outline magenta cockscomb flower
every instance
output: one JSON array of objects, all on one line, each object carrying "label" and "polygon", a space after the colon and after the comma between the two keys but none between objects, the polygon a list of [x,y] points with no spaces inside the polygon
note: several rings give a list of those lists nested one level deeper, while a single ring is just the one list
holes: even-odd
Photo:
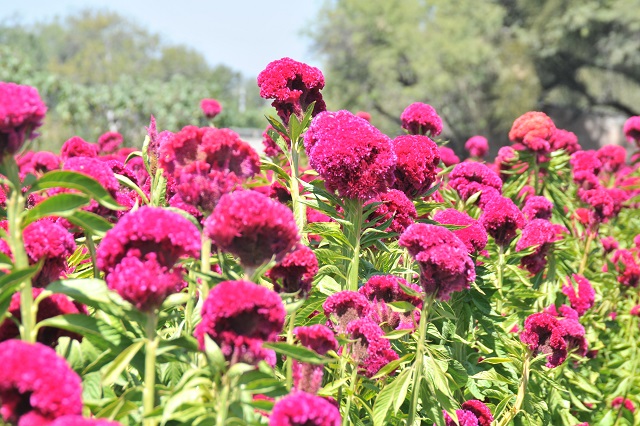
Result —
[{"label": "magenta cockscomb flower", "polygon": [[591,206],[595,222],[600,223],[615,216],[615,203],[606,187],[598,187],[593,189],[579,191],[578,194],[581,200],[585,203]]},{"label": "magenta cockscomb flower", "polygon": [[175,264],[181,256],[197,257],[201,249],[200,234],[195,225],[181,215],[161,208],[146,206],[124,216],[104,237],[97,251],[97,267],[105,272],[105,278],[109,288],[118,292],[123,298],[142,310],[147,311],[157,308],[169,294],[179,291],[182,286],[182,267]]},{"label": "magenta cockscomb flower", "polygon": [[[406,293],[402,286],[405,286],[420,294],[422,291],[420,287],[406,282],[403,278],[390,275],[375,275],[370,278],[358,291],[366,297],[370,302],[372,307],[369,317],[382,326],[384,325],[391,329],[414,329],[420,318],[420,310],[422,307],[422,297],[417,297]],[[399,302],[399,301],[412,303],[417,308],[412,312],[405,312],[401,313],[393,311],[387,304],[393,302]]]},{"label": "magenta cockscomb flower", "polygon": [[465,213],[454,209],[447,209],[439,211],[433,216],[433,220],[443,225],[450,225],[465,226],[465,228],[457,229],[452,231],[465,245],[470,253],[479,253],[485,248],[488,238],[487,233],[483,226],[476,220]]},{"label": "magenta cockscomb flower", "polygon": [[496,195],[500,194],[502,190],[502,181],[496,173],[484,164],[476,162],[464,162],[456,165],[449,175],[449,184],[459,195],[461,199],[466,200],[476,193],[482,191],[481,201],[483,205]]},{"label": "magenta cockscomb flower", "polygon": [[550,220],[552,215],[553,204],[550,200],[543,196],[530,196],[526,201],[522,210],[524,217],[528,220],[539,219]]},{"label": "magenta cockscomb flower", "polygon": [[318,261],[313,251],[308,247],[299,242],[292,251],[285,255],[283,259],[266,273],[266,277],[271,280],[275,291],[281,293],[293,293],[300,292],[300,297],[305,297],[309,294],[313,280],[318,270]]},{"label": "magenta cockscomb flower", "polygon": [[54,350],[39,343],[32,344],[17,340],[8,340],[0,344],[0,357],[4,366],[0,370],[0,413],[5,422],[17,425],[49,425],[54,419],[67,415],[80,415],[82,410],[82,390],[80,377],[70,368],[65,359],[58,356]]},{"label": "magenta cockscomb flower", "polygon": [[52,282],[57,280],[63,276],[67,270],[67,258],[77,249],[73,235],[63,226],[48,219],[43,219],[28,225],[23,231],[23,238],[26,252],[29,258],[29,263],[33,265],[43,260],[42,268],[32,280],[35,287],[45,287]]},{"label": "magenta cockscomb flower", "polygon": [[202,307],[202,322],[196,327],[195,334],[201,350],[205,350],[205,334],[218,344],[224,354],[232,363],[241,362],[256,364],[261,360],[265,360],[273,365],[275,358],[273,351],[262,348],[262,343],[276,340],[278,335],[282,330],[286,313],[281,298],[273,291],[259,285],[246,281],[225,281],[215,286],[210,292]]},{"label": "magenta cockscomb flower", "polygon": [[[36,323],[59,315],[74,314],[87,314],[86,308],[78,303],[70,300],[67,296],[60,294],[53,294],[39,301]],[[82,336],[78,334],[57,328],[49,327],[43,327],[38,330],[37,341],[47,346],[54,347],[56,346],[60,337],[66,336],[76,340],[81,340]],[[17,324],[12,320],[8,318],[0,324],[0,342],[16,338],[19,338],[20,333]],[[18,292],[12,296],[8,311],[16,320],[21,321],[21,294]],[[33,288],[32,292],[34,300],[44,291],[42,288]]]},{"label": "magenta cockscomb flower", "polygon": [[454,150],[450,148],[445,146],[438,147],[440,158],[445,167],[448,167],[460,163],[460,158],[456,155]]},{"label": "magenta cockscomb flower", "polygon": [[624,166],[625,164],[627,153],[625,148],[621,146],[617,145],[607,145],[602,147],[597,151],[597,155],[602,164],[602,170],[603,170],[609,173],[613,173],[617,172],[620,168]]},{"label": "magenta cockscomb flower", "polygon": [[355,115],[367,121],[367,122],[371,122],[371,114],[367,112],[363,111],[357,111]]},{"label": "magenta cockscomb flower", "polygon": [[445,419],[446,426],[491,426],[491,424],[494,420],[493,416],[489,408],[482,402],[478,400],[468,400],[462,404],[461,409],[456,410],[456,414],[458,422],[457,424],[446,412],[443,412]]},{"label": "magenta cockscomb flower", "polygon": [[14,154],[19,151],[25,141],[32,139],[36,136],[35,130],[42,125],[47,109],[38,92],[34,87],[15,84],[15,83],[0,82],[0,155],[9,154]]},{"label": "magenta cockscomb flower", "polygon": [[[261,136],[263,137],[262,142],[264,149],[265,154],[270,157],[274,157],[282,153],[281,149],[273,139],[269,131],[276,131],[271,124],[269,124]],[[290,147],[291,143],[290,139],[285,135],[281,135],[284,139],[288,146]]]},{"label": "magenta cockscomb flower", "polygon": [[476,135],[468,139],[465,144],[465,148],[469,153],[471,157],[483,159],[489,150],[489,146],[488,141],[484,136]]},{"label": "magenta cockscomb flower", "polygon": [[416,135],[429,135],[432,137],[440,135],[442,131],[443,125],[441,117],[437,114],[436,110],[431,105],[417,102],[406,107],[402,114],[401,114],[402,128],[406,130],[411,134]]},{"label": "magenta cockscomb flower", "polygon": [[98,138],[98,146],[100,154],[110,154],[115,153],[119,149],[122,144],[124,140],[122,135],[118,132],[114,131],[110,131],[103,134]]},{"label": "magenta cockscomb flower", "polygon": [[58,418],[49,425],[52,426],[122,426],[122,424],[116,421],[112,421],[105,419],[85,418],[79,415],[71,415]]},{"label": "magenta cockscomb flower", "polygon": [[613,399],[611,403],[611,407],[614,409],[618,409],[623,406],[624,408],[633,413],[635,412],[635,406],[632,401],[626,398],[619,396]]},{"label": "magenta cockscomb flower", "polygon": [[329,296],[323,304],[323,310],[326,317],[330,320],[333,327],[338,333],[345,333],[348,324],[360,318],[365,317],[370,314],[372,307],[366,297],[360,293],[353,291],[340,291]]},{"label": "magenta cockscomb flower", "polygon": [[258,75],[257,82],[260,89],[260,97],[267,99],[273,99],[272,106],[276,109],[279,116],[286,125],[289,121],[289,117],[293,114],[300,117],[312,103],[315,103],[312,115],[314,116],[327,109],[320,90],[323,89],[325,83],[323,74],[319,69],[286,57],[272,62]]},{"label": "magenta cockscomb flower", "polygon": [[401,233],[410,225],[414,222],[417,217],[417,213],[414,203],[402,192],[397,190],[391,189],[375,198],[369,202],[379,202],[381,203],[370,217],[369,221],[375,221],[377,225],[381,225],[391,219],[393,219],[388,228],[389,232]]},{"label": "magenta cockscomb flower", "polygon": [[575,133],[562,129],[556,129],[552,136],[550,140],[551,147],[551,151],[556,151],[561,149],[565,150],[568,154],[572,154],[582,149],[579,144],[578,139]]},{"label": "magenta cockscomb flower", "polygon": [[[588,279],[581,275],[577,274],[573,274],[571,277],[567,277],[567,283],[562,287],[562,291],[568,298],[573,309],[581,316],[585,314],[587,310],[593,307],[595,298],[595,291]],[[577,288],[573,285],[572,280],[576,283]]]},{"label": "magenta cockscomb flower", "polygon": [[84,157],[73,157],[65,160],[63,166],[63,170],[77,172],[91,177],[97,181],[114,197],[119,188],[119,184],[112,170],[108,164],[96,158]]},{"label": "magenta cockscomb flower", "polygon": [[60,169],[62,163],[60,157],[51,152],[43,151],[39,151],[30,154],[30,155],[21,157],[19,164],[21,175],[26,175],[27,173],[38,174],[42,174],[52,170]]},{"label": "magenta cockscomb flower", "polygon": [[93,158],[98,156],[98,145],[86,141],[82,138],[78,136],[74,136],[66,141],[62,146],[61,150],[60,155],[63,161],[76,157],[88,157]]},{"label": "magenta cockscomb flower", "polygon": [[290,394],[279,400],[275,403],[269,419],[269,426],[340,426],[342,421],[339,409],[325,398],[298,391]]},{"label": "magenta cockscomb flower", "polygon": [[220,249],[239,257],[242,264],[248,267],[256,267],[274,258],[279,261],[299,242],[299,237],[293,214],[290,209],[266,196],[255,191],[236,191],[223,196],[212,213],[206,220],[204,224],[205,232]]},{"label": "magenta cockscomb flower", "polygon": [[[302,345],[307,348],[311,349],[321,355],[325,354],[330,350],[337,350],[339,346],[332,330],[323,325],[316,324],[316,325],[295,328],[294,333]],[[324,369],[322,365],[309,364],[294,360],[292,365],[293,369],[293,379],[295,389],[313,394],[317,393],[321,386]]]},{"label": "magenta cockscomb flower", "polygon": [[399,245],[405,247],[421,268],[421,284],[427,295],[431,295],[438,300],[448,300],[451,293],[469,288],[470,283],[474,281],[476,276],[473,262],[464,243],[449,230],[440,226],[420,223],[409,226],[399,239]]},{"label": "magenta cockscomb flower", "polygon": [[516,230],[524,227],[525,221],[523,214],[513,202],[511,199],[501,196],[497,196],[487,203],[479,219],[479,221],[484,227],[489,235],[493,237],[497,245],[502,246],[507,246],[516,235]]},{"label": "magenta cockscomb flower", "polygon": [[393,188],[404,192],[408,197],[413,198],[417,197],[425,193],[436,180],[436,170],[440,161],[439,151],[437,145],[432,140],[425,136],[417,135],[405,135],[396,137],[393,141],[393,148],[397,158]]},{"label": "magenta cockscomb flower", "polygon": [[619,244],[617,240],[616,241],[614,237],[604,237],[600,239],[603,247],[603,249],[607,254],[619,248]]},{"label": "magenta cockscomb flower", "polygon": [[640,116],[632,116],[626,120],[623,126],[623,132],[628,141],[629,142],[638,144],[640,141]]},{"label": "magenta cockscomb flower", "polygon": [[372,377],[383,367],[389,363],[399,358],[397,353],[391,348],[390,341],[384,338],[385,333],[380,326],[368,318],[361,318],[349,323],[346,330],[348,338],[354,341],[350,346],[351,352],[354,358],[360,365],[363,374],[368,377]]},{"label": "magenta cockscomb flower", "polygon": [[550,141],[557,129],[552,121],[545,113],[532,111],[526,113],[515,120],[509,134],[509,138],[512,142],[522,144],[528,149],[536,153],[545,154],[549,152],[551,148]]},{"label": "magenta cockscomb flower", "polygon": [[214,118],[222,112],[222,106],[218,100],[210,98],[205,98],[200,101],[200,107],[202,112],[206,118],[210,119]]},{"label": "magenta cockscomb flower", "polygon": [[233,173],[212,169],[211,165],[202,161],[197,161],[176,170],[175,183],[174,189],[184,203],[206,213],[213,211],[222,196],[235,190],[241,187],[243,181]]},{"label": "magenta cockscomb flower", "polygon": [[585,151],[578,151],[572,154],[570,161],[571,167],[572,165],[573,178],[576,183],[586,189],[598,187],[600,184],[599,180],[597,176],[602,167],[602,163],[598,157],[597,152],[592,150]]},{"label": "magenta cockscomb flower", "polygon": [[531,315],[525,320],[524,329],[520,335],[521,341],[528,345],[534,356],[543,353],[547,354],[547,367],[552,368],[556,367],[563,363],[567,355],[567,345],[564,339],[564,330],[557,319],[553,316],[547,313],[536,313]]},{"label": "magenta cockscomb flower", "polygon": [[548,221],[543,219],[533,219],[524,226],[522,234],[516,245],[516,251],[520,251],[532,247],[536,247],[532,254],[525,256],[521,259],[521,266],[528,270],[532,274],[536,274],[544,269],[547,263],[546,256],[552,244],[562,238],[558,234],[556,226],[552,224]]},{"label": "magenta cockscomb flower", "polygon": [[324,112],[315,117],[304,137],[305,148],[311,165],[325,181],[327,189],[338,192],[341,197],[366,200],[386,191],[395,181],[394,173],[397,159],[390,139],[366,121],[344,110],[336,112]]},{"label": "magenta cockscomb flower", "polygon": [[620,249],[615,251],[611,261],[615,264],[618,282],[627,287],[636,287],[640,280],[640,266],[637,262],[633,252],[625,249]]}]

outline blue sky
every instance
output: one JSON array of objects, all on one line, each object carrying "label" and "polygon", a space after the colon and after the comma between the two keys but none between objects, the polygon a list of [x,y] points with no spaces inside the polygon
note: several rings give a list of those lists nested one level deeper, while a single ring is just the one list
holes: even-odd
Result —
[{"label": "blue sky", "polygon": [[159,33],[168,42],[185,44],[203,53],[212,65],[222,63],[242,72],[247,76],[256,76],[271,61],[286,56],[316,66],[320,65],[310,50],[310,40],[299,33],[313,21],[324,0],[232,0],[228,1],[210,0],[0,0],[0,19],[17,17],[23,22],[49,20],[57,16],[63,16],[85,8],[105,9],[121,13],[155,33]]}]

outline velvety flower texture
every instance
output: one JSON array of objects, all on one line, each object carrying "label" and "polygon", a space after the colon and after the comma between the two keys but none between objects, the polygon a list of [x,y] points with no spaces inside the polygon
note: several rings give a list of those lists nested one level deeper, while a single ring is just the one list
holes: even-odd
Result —
[{"label": "velvety flower texture", "polygon": [[77,172],[91,177],[97,181],[114,197],[119,188],[119,184],[112,170],[108,164],[96,158],[82,157],[73,157],[66,160],[63,165],[63,170]]},{"label": "velvety flower texture", "polygon": [[[367,297],[371,304],[370,318],[386,329],[414,329],[420,319],[420,310],[422,307],[422,297],[418,297],[407,294],[401,286],[405,286],[421,294],[421,288],[413,284],[407,283],[403,278],[390,275],[375,275],[370,278],[358,291]],[[394,311],[386,304],[399,301],[408,302],[412,304],[417,308],[413,311],[400,313]]]},{"label": "velvety flower texture", "polygon": [[598,157],[597,152],[592,150],[588,150],[586,151],[578,151],[572,154],[570,161],[572,168],[574,180],[577,184],[587,189],[599,186],[599,182],[597,175],[600,171],[602,167],[602,163]]},{"label": "velvety flower texture", "polygon": [[597,155],[600,160],[602,164],[602,170],[603,170],[609,173],[615,173],[625,164],[626,158],[627,153],[625,148],[621,146],[617,145],[607,145],[602,147],[597,151]]},{"label": "velvety flower texture", "polygon": [[239,257],[242,264],[248,267],[256,267],[268,261],[274,256],[278,262],[300,241],[293,214],[290,209],[266,196],[255,191],[236,191],[223,196],[210,216],[205,220],[204,227],[206,233],[220,249]]},{"label": "velvety flower texture", "polygon": [[389,232],[401,233],[410,225],[414,222],[417,217],[417,212],[414,204],[403,192],[392,189],[371,200],[371,202],[380,202],[380,204],[368,220],[375,221],[378,226],[391,219],[393,219],[388,228]]},{"label": "velvety flower texture", "polygon": [[3,365],[0,371],[0,413],[5,421],[19,426],[48,425],[56,418],[66,415],[76,415],[82,412],[82,390],[80,377],[70,368],[65,359],[59,357],[53,349],[38,343],[32,344],[17,340],[8,340],[0,344],[0,357]]},{"label": "velvety flower texture", "polygon": [[632,116],[626,120],[623,126],[623,131],[627,140],[631,143],[635,142],[637,145],[640,141],[640,116]]},{"label": "velvety flower texture", "polygon": [[553,369],[563,363],[567,355],[567,345],[564,339],[564,330],[557,319],[553,316],[547,313],[536,313],[531,315],[525,320],[524,329],[520,335],[521,341],[528,345],[534,356],[543,353],[548,354],[546,366]]},{"label": "velvety flower texture", "polygon": [[405,135],[396,137],[393,141],[393,148],[397,158],[393,188],[404,192],[408,197],[413,198],[417,197],[425,193],[436,180],[436,170],[440,161],[439,151],[437,145],[432,140],[425,136],[417,135]]},{"label": "velvety flower texture", "polygon": [[509,134],[509,139],[515,143],[520,143],[530,150],[536,153],[544,154],[549,152],[551,148],[550,141],[557,129],[552,121],[545,113],[532,111],[526,113],[515,120]]},{"label": "velvety flower texture", "polygon": [[625,249],[620,249],[615,251],[611,261],[615,264],[618,282],[625,286],[632,287],[636,287],[640,280],[640,266],[637,262],[633,252]]},{"label": "velvety flower texture", "polygon": [[488,200],[501,193],[502,189],[502,181],[496,173],[484,164],[476,162],[464,162],[456,165],[449,175],[449,184],[459,195],[464,200],[466,200],[476,193],[482,190],[481,202],[484,206]]},{"label": "velvety flower texture", "polygon": [[391,347],[390,341],[384,338],[385,333],[380,326],[368,318],[360,318],[350,323],[347,327],[347,334],[349,339],[354,341],[350,346],[352,355],[359,364],[363,374],[368,377],[373,377],[379,370],[390,362],[399,358],[398,355]]},{"label": "velvety flower texture", "polygon": [[411,134],[416,135],[429,135],[432,137],[439,135],[442,131],[443,125],[441,117],[437,113],[435,109],[431,105],[417,102],[406,107],[402,114],[401,114],[402,128],[406,130]]},{"label": "velvety flower texture", "polygon": [[61,148],[60,155],[63,161],[67,160],[74,157],[87,157],[94,158],[98,156],[98,146],[95,144],[86,141],[79,136],[75,136],[65,141]]},{"label": "velvety flower texture", "polygon": [[33,265],[44,259],[42,268],[32,281],[35,287],[45,287],[50,283],[59,279],[67,271],[67,258],[75,251],[76,247],[75,241],[72,234],[63,226],[48,219],[45,219],[30,223],[23,231],[23,238],[25,249],[29,259],[29,263]]},{"label": "velvety flower texture", "polygon": [[6,154],[14,154],[19,151],[26,140],[30,140],[36,136],[35,130],[42,125],[47,109],[39,95],[38,91],[34,87],[21,85],[13,83],[0,82],[0,156]]},{"label": "velvety flower texture", "polygon": [[275,291],[281,293],[294,293],[300,291],[300,296],[305,297],[310,293],[313,279],[318,271],[318,262],[314,253],[310,248],[299,243],[294,250],[285,255],[283,259],[266,273],[266,277],[272,281]]},{"label": "velvety flower texture", "polygon": [[483,158],[487,154],[489,150],[489,146],[488,141],[484,136],[476,135],[468,139],[465,143],[465,148],[469,153],[471,157],[479,158]]},{"label": "velvety flower texture", "polygon": [[[562,291],[568,298],[573,309],[581,316],[585,314],[587,310],[593,307],[595,298],[595,291],[588,279],[581,275],[577,274],[572,274],[572,276],[567,278],[567,283],[562,287]],[[573,286],[572,279],[577,285],[577,289]]]},{"label": "velvety flower texture", "polygon": [[269,426],[341,426],[342,420],[338,408],[326,399],[321,397],[309,394],[305,392],[293,392],[276,402],[271,413],[269,420]]},{"label": "velvety flower texture", "polygon": [[444,227],[421,223],[417,223],[409,227],[401,236],[399,240],[399,245],[406,248],[419,265],[421,273],[421,284],[427,295],[432,295],[438,300],[449,300],[451,292],[460,291],[469,288],[469,284],[474,281],[476,276],[474,264],[464,243],[450,231]]},{"label": "velvety flower texture", "polygon": [[108,154],[115,153],[119,149],[123,142],[123,136],[119,132],[111,131],[103,134],[98,138],[98,142],[99,152],[102,154]]},{"label": "velvety flower texture", "polygon": [[[459,426],[491,426],[491,424],[494,420],[493,416],[489,408],[485,404],[478,400],[468,400],[463,403],[460,410],[456,410],[456,414]],[[445,418],[446,426],[456,426],[456,424],[446,412],[443,412]]]},{"label": "velvety flower texture", "polygon": [[526,201],[522,210],[524,217],[528,220],[539,219],[550,220],[552,215],[553,204],[550,200],[543,196],[530,196]]},{"label": "velvety flower texture", "polygon": [[120,422],[103,419],[88,419],[83,417],[79,415],[70,415],[57,418],[50,426],[122,426]]},{"label": "velvety flower texture", "polygon": [[516,251],[521,251],[530,247],[537,246],[535,250],[532,254],[526,256],[521,259],[521,266],[528,270],[532,274],[536,274],[544,269],[547,263],[546,256],[553,242],[559,240],[556,227],[548,221],[543,219],[532,219],[523,229],[522,234],[516,245]]},{"label": "velvety flower texture", "polygon": [[222,112],[222,106],[218,100],[209,98],[205,98],[200,101],[200,106],[201,110],[205,116],[209,119],[213,119]]},{"label": "velvety flower texture", "polygon": [[604,237],[600,239],[605,253],[609,253],[619,248],[619,244],[618,241],[616,241],[614,237]]},{"label": "velvety flower texture", "polygon": [[348,324],[360,318],[366,317],[370,314],[372,307],[366,297],[359,292],[349,291],[341,291],[330,295],[322,305],[325,316],[330,320],[329,324],[333,326],[334,330],[338,333],[343,333],[346,331]]},{"label": "velvety flower texture", "polygon": [[550,140],[551,147],[551,151],[556,151],[562,149],[564,149],[568,154],[572,154],[582,149],[579,144],[578,139],[575,133],[562,129],[556,129]]},{"label": "velvety flower texture", "polygon": [[578,195],[583,202],[591,206],[593,213],[593,220],[598,223],[600,223],[616,215],[616,205],[608,190],[602,187],[598,187],[593,189],[579,191]]},{"label": "velvety flower texture", "polygon": [[460,163],[460,158],[456,155],[454,150],[446,146],[438,147],[439,151],[439,155],[441,160],[445,167],[448,167]]},{"label": "velvety flower texture", "polygon": [[452,225],[465,226],[465,228],[457,229],[452,231],[465,245],[470,253],[479,253],[485,248],[488,239],[487,232],[479,222],[468,215],[455,209],[447,209],[439,211],[433,216],[433,220],[444,225]]},{"label": "velvety flower texture", "polygon": [[315,103],[312,115],[316,115],[326,110],[326,105],[320,92],[325,83],[323,74],[319,69],[286,57],[272,62],[258,75],[257,82],[260,89],[260,97],[267,99],[274,99],[272,105],[276,110],[280,118],[287,124],[292,113],[300,117],[313,102]]},{"label": "velvety flower texture", "polygon": [[336,112],[324,112],[315,117],[304,137],[305,148],[311,165],[325,181],[327,189],[338,192],[341,197],[366,200],[386,191],[395,181],[394,173],[397,159],[390,139],[366,121],[345,110]]},{"label": "velvety flower texture", "polygon": [[179,291],[182,285],[182,267],[175,264],[181,256],[198,257],[201,245],[199,231],[190,221],[178,214],[161,208],[146,206],[124,216],[104,237],[97,251],[97,267],[105,273],[105,278],[109,288],[118,292],[123,298],[136,306],[139,310],[150,311],[159,306],[168,295]]},{"label": "velvety flower texture", "polygon": [[58,170],[61,166],[61,159],[55,153],[44,151],[38,151],[21,156],[19,162],[20,172],[23,176],[28,173],[37,174],[45,173],[52,170]]},{"label": "velvety flower texture", "polygon": [[232,362],[243,362],[256,365],[260,360],[265,360],[271,364],[275,362],[274,352],[263,348],[261,343],[276,340],[283,327],[285,316],[285,310],[281,298],[273,291],[259,285],[246,281],[225,281],[213,287],[202,307],[202,320],[195,329],[195,335],[202,351],[205,347],[204,335],[207,335],[218,344],[226,357]]},{"label": "velvety flower texture", "polygon": [[524,216],[511,199],[501,196],[497,196],[487,203],[479,219],[479,221],[484,227],[489,235],[493,237],[497,245],[502,246],[507,246],[516,235],[516,230],[522,228],[525,224]]},{"label": "velvety flower texture", "polygon": [[[294,333],[304,347],[311,349],[321,355],[325,354],[330,350],[337,350],[339,346],[332,330],[325,326],[317,324],[315,325],[295,328]],[[293,360],[292,370],[295,389],[314,394],[320,389],[324,372],[324,366],[305,363]]]}]

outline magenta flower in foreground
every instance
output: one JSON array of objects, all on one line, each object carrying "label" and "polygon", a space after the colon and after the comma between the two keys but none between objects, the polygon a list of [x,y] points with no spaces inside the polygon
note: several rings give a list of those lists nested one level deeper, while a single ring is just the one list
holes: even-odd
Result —
[{"label": "magenta flower in foreground", "polygon": [[325,83],[323,74],[319,69],[286,57],[272,62],[258,75],[257,82],[260,89],[260,97],[267,99],[274,99],[272,106],[276,109],[279,116],[286,125],[289,121],[289,117],[293,114],[300,117],[312,103],[315,103],[312,115],[314,116],[326,110],[326,105],[320,92]]},{"label": "magenta flower in foreground", "polygon": [[406,248],[419,265],[421,273],[421,284],[427,295],[432,295],[438,300],[448,300],[451,293],[469,288],[469,284],[474,281],[476,276],[474,264],[464,243],[450,231],[444,227],[420,223],[409,226],[399,239],[399,245]]},{"label": "magenta flower in foreground", "polygon": [[269,419],[269,426],[341,426],[342,420],[338,408],[333,404],[324,398],[303,392],[293,392],[276,402]]},{"label": "magenta flower in foreground", "polygon": [[327,189],[338,192],[341,196],[346,198],[366,200],[386,191],[394,182],[394,172],[397,160],[391,140],[365,120],[357,117],[345,110],[336,112],[324,112],[315,117],[304,137],[305,148],[311,165],[325,181]]},{"label": "magenta flower in foreground", "polygon": [[[568,298],[573,309],[575,309],[580,316],[584,315],[589,308],[593,307],[595,298],[595,291],[588,279],[581,275],[574,274],[570,277],[567,277],[567,283],[562,287],[562,291]],[[573,286],[572,279],[577,285],[577,289]]]},{"label": "magenta flower in foreground", "polygon": [[53,349],[38,343],[32,344],[17,340],[8,340],[0,344],[0,357],[2,364],[0,371],[0,413],[5,422],[20,425],[48,425],[56,418],[66,415],[76,415],[82,412],[82,390],[80,377],[70,368],[65,359],[59,357]]},{"label": "magenta flower in foreground", "polygon": [[369,218],[370,221],[376,221],[376,226],[381,225],[391,219],[393,219],[388,226],[388,230],[399,234],[403,232],[406,228],[414,222],[417,217],[417,212],[413,203],[403,192],[393,189],[388,191],[371,200],[370,202],[379,202],[381,203],[372,214]]},{"label": "magenta flower in foreground", "polygon": [[35,130],[42,125],[47,109],[39,95],[38,91],[34,87],[21,85],[13,83],[0,82],[0,155],[9,154],[14,154],[19,151],[25,141],[32,139],[36,136]]},{"label": "magenta flower in foreground", "polygon": [[457,229],[452,231],[465,245],[470,253],[479,253],[485,248],[488,239],[487,232],[479,222],[468,215],[455,209],[447,209],[439,211],[433,216],[433,220],[444,225],[454,225],[465,226],[465,228]]},{"label": "magenta flower in foreground", "polygon": [[224,354],[232,363],[241,362],[256,364],[261,360],[265,360],[271,364],[275,363],[275,355],[272,351],[262,348],[262,343],[276,340],[283,327],[285,316],[284,306],[278,294],[262,286],[246,281],[225,281],[215,286],[210,292],[202,307],[202,320],[196,328],[195,334],[201,350],[205,349],[205,334],[218,344]]},{"label": "magenta flower in foreground", "polygon": [[536,313],[531,315],[525,320],[524,329],[520,335],[521,341],[528,345],[534,356],[543,353],[547,354],[547,367],[552,368],[556,367],[563,363],[567,355],[567,345],[563,337],[565,332],[563,328],[555,317],[547,313]]},{"label": "magenta flower in foreground", "polygon": [[497,196],[487,203],[482,214],[478,220],[485,228],[488,234],[493,237],[497,245],[502,246],[507,246],[516,235],[516,230],[522,228],[525,224],[524,216],[511,199],[501,196]]},{"label": "magenta flower in foreground", "polygon": [[449,184],[459,195],[461,199],[466,200],[476,193],[482,190],[481,202],[483,206],[488,200],[501,193],[502,189],[502,181],[496,173],[484,164],[476,162],[464,162],[456,165],[449,175]]},{"label": "magenta flower in foreground", "polygon": [[479,158],[483,158],[487,154],[489,150],[489,146],[487,138],[483,136],[476,135],[468,139],[465,144],[465,148],[469,153],[472,157]]},{"label": "magenta flower in foreground", "polygon": [[256,267],[270,260],[274,256],[278,262],[298,243],[299,237],[293,214],[289,208],[255,191],[236,191],[223,196],[210,216],[205,220],[204,227],[205,232],[221,250],[228,252],[240,258],[240,262],[246,267]]},{"label": "magenta flower in foreground", "polygon": [[209,119],[213,119],[222,112],[222,106],[218,100],[209,98],[205,98],[200,101],[200,107],[204,115]]},{"label": "magenta flower in foreground", "polygon": [[63,226],[48,219],[44,219],[28,224],[23,231],[23,238],[26,252],[29,258],[29,263],[33,265],[43,260],[42,268],[33,279],[33,285],[36,287],[45,287],[52,282],[58,280],[67,270],[67,258],[76,250],[76,244],[72,234]]},{"label": "magenta flower in foreground", "polygon": [[442,131],[443,124],[442,120],[435,110],[431,105],[417,102],[406,107],[402,114],[401,114],[402,128],[406,130],[411,134],[416,135],[429,135],[433,137],[439,135]]},{"label": "magenta flower in foreground", "polygon": [[397,158],[393,188],[402,191],[410,198],[414,198],[423,194],[429,189],[436,179],[436,170],[440,161],[440,157],[438,147],[432,140],[425,136],[417,135],[405,135],[396,137],[393,141],[393,148]]},{"label": "magenta flower in foreground", "polygon": [[[468,400],[461,405],[461,409],[456,410],[456,414],[458,422],[457,425],[462,426],[490,426],[494,419],[492,414],[488,407],[482,402],[478,400]],[[452,418],[445,412],[443,412],[445,418],[446,426],[456,426],[456,424]]]},{"label": "magenta flower in foreground", "polygon": [[391,348],[390,341],[384,338],[385,333],[380,326],[368,318],[360,318],[348,324],[346,331],[348,338],[355,341],[350,346],[352,355],[359,364],[363,374],[368,377],[372,377],[383,367],[389,363],[399,358],[397,353]]},{"label": "magenta flower in foreground", "polygon": [[290,252],[277,264],[266,273],[266,277],[271,280],[275,291],[281,293],[295,293],[300,291],[300,297],[306,297],[311,290],[311,285],[315,276],[318,271],[318,261],[314,253],[310,248],[299,243],[294,250]]},{"label": "magenta flower in foreground", "polygon": [[572,132],[562,129],[556,129],[550,140],[551,147],[551,151],[563,149],[569,154],[576,152],[582,149],[579,144],[577,136]]}]

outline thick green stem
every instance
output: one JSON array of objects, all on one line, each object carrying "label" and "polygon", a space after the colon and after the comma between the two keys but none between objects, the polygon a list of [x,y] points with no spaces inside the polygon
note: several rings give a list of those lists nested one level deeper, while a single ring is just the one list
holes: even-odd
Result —
[{"label": "thick green stem", "polygon": [[158,320],[157,313],[155,311],[148,313],[146,328],[145,363],[144,387],[143,392],[144,426],[156,426],[156,419],[146,418],[152,414],[155,407],[155,395],[156,363],[156,352],[158,345],[158,338],[156,329]]},{"label": "thick green stem", "polygon": [[360,255],[360,246],[363,222],[363,204],[362,200],[354,199],[345,199],[346,218],[351,224],[345,231],[352,250],[350,258],[352,258],[348,265],[347,274],[346,289],[353,291],[357,291],[358,287],[358,275]]},{"label": "thick green stem", "polygon": [[417,413],[418,400],[420,392],[420,388],[422,379],[424,351],[426,336],[426,327],[429,320],[429,314],[434,300],[434,296],[427,296],[422,308],[420,321],[419,323],[418,338],[415,358],[415,362],[413,368],[413,384],[411,397],[411,401],[409,409],[407,425],[411,426],[414,424]]},{"label": "thick green stem", "polygon": [[290,186],[290,190],[295,221],[298,228],[302,235],[303,243],[306,243],[306,235],[302,232],[306,223],[306,205],[302,202],[299,189],[299,178],[300,174],[299,167],[299,151],[294,147],[298,144],[292,144],[291,155],[291,161]]},{"label": "thick green stem", "polygon": [[91,259],[93,266],[93,278],[99,278],[100,274],[99,270],[96,265],[97,265],[97,258],[95,245],[92,234],[85,230],[85,236],[86,244],[90,254]]},{"label": "thick green stem", "polygon": [[358,368],[354,365],[353,368],[350,380],[349,393],[347,396],[347,402],[345,407],[345,411],[343,416],[344,422],[344,426],[348,426],[351,423],[349,415],[353,399],[355,393],[358,376],[357,375]]},{"label": "thick green stem", "polygon": [[[293,358],[288,357],[286,361],[286,383],[287,389],[291,390],[293,385]],[[290,314],[289,319],[287,330],[286,342],[289,344],[293,344],[294,340],[293,332],[295,325],[296,310]]]},{"label": "thick green stem", "polygon": [[522,407],[526,393],[527,388],[529,379],[530,369],[530,362],[532,357],[532,353],[527,353],[523,362],[523,368],[521,381],[518,389],[518,393],[516,396],[516,400],[514,405],[503,417],[497,424],[497,426],[504,426],[508,425],[511,420],[516,417]]},{"label": "thick green stem", "polygon": [[229,406],[228,401],[230,393],[231,384],[230,383],[230,379],[226,374],[223,379],[222,391],[218,400],[219,404],[216,419],[216,426],[224,426],[228,415],[228,408]]},{"label": "thick green stem", "polygon": [[539,167],[537,160],[538,159],[534,157],[533,161],[532,174],[534,186],[535,195],[541,195],[540,190]]},{"label": "thick green stem", "polygon": [[502,245],[498,245],[498,261],[496,267],[496,287],[498,291],[499,297],[497,300],[496,305],[497,310],[499,314],[502,309],[503,293],[503,280],[504,276],[505,256],[505,249]]},{"label": "thick green stem", "polygon": [[587,230],[587,239],[585,245],[585,247],[581,261],[578,272],[579,275],[582,275],[586,267],[587,262],[589,255],[591,245],[595,237],[595,231],[593,231],[589,230],[588,232]]}]

